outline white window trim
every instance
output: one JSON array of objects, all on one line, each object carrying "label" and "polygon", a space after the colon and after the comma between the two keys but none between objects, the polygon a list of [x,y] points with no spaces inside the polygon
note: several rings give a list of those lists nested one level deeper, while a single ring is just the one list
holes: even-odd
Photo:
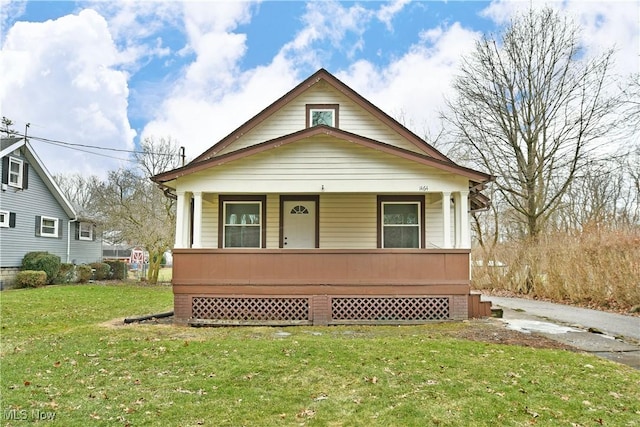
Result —
[{"label": "white window trim", "polygon": [[[382,228],[381,230],[381,247],[385,249],[384,234],[384,229],[386,226],[401,227],[418,227],[418,247],[413,249],[421,248],[422,246],[423,233],[422,228],[422,222],[420,217],[421,213],[421,202],[417,201],[386,201],[381,203],[380,216],[381,214],[380,223]],[[385,224],[384,218],[386,205],[416,205],[417,209],[416,224]],[[411,247],[406,249],[412,249]]]},{"label": "white window trim", "polygon": [[[261,249],[263,244],[262,239],[263,232],[262,215],[263,205],[262,201],[254,200],[249,200],[245,201],[241,200],[227,200],[223,202],[223,218],[222,231],[223,235],[222,238],[223,248],[242,249]],[[226,226],[237,226],[239,225],[259,228],[259,242],[257,247],[227,247]],[[258,224],[250,224],[248,223],[242,224],[240,218],[238,218],[236,223],[227,223],[227,205],[236,205],[237,204],[258,204],[259,208],[258,213]]]},{"label": "white window trim", "polygon": [[[79,240],[88,241],[92,241],[93,239],[93,224],[92,224],[88,222],[80,222],[79,225],[78,238]],[[87,236],[83,236],[83,226],[87,226],[88,228],[89,235]],[[88,230],[84,230],[85,232]]]},{"label": "white window trim", "polygon": [[[40,223],[40,236],[43,237],[48,237],[57,238],[58,236],[59,223],[59,219],[57,218],[41,216]],[[54,223],[54,232],[52,233],[45,232],[44,221],[53,221]]]},{"label": "white window trim", "polygon": [[[24,165],[23,160],[12,157],[9,157],[8,172],[8,185],[17,188],[23,188],[23,171]],[[12,171],[12,164],[17,164],[19,167],[17,172]],[[11,181],[13,176],[17,178],[16,182]]]},{"label": "white window trim", "polygon": [[9,228],[10,224],[10,212],[8,211],[1,210],[0,213],[0,227],[5,228]]},{"label": "white window trim", "polygon": [[335,114],[336,116],[336,112],[334,108],[310,108],[309,111],[309,123],[311,127],[315,126],[313,123],[313,113],[316,112],[330,112],[331,114],[331,124],[328,126],[335,127],[336,119]]}]

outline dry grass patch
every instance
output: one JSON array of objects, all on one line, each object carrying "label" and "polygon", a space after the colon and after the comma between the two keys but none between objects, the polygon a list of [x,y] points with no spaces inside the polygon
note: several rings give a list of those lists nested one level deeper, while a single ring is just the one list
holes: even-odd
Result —
[{"label": "dry grass patch", "polygon": [[512,242],[499,245],[488,254],[479,249],[473,252],[476,260],[484,259],[483,267],[473,268],[473,285],[478,289],[495,289],[518,293],[522,293],[541,298],[564,302],[576,303],[596,308],[613,309],[619,311],[637,311],[640,307],[640,230],[634,229],[625,231],[600,229],[591,229],[578,234],[556,233],[542,236],[538,242]]}]

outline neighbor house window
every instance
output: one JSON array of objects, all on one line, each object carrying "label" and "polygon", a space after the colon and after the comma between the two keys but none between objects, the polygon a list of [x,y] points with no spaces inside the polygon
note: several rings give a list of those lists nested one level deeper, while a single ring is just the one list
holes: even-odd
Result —
[{"label": "neighbor house window", "polygon": [[0,227],[3,227],[8,228],[9,226],[10,216],[10,212],[6,211],[0,211]]},{"label": "neighbor house window", "polygon": [[380,247],[385,248],[418,248],[422,247],[423,222],[424,214],[423,208],[424,204],[419,198],[415,199],[411,197],[379,197],[379,204],[380,226],[379,239]]},{"label": "neighbor house window", "polygon": [[78,236],[79,240],[93,240],[93,224],[92,224],[88,222],[80,222],[79,225],[79,234]]},{"label": "neighbor house window", "polygon": [[307,116],[306,121],[306,126],[311,127],[319,125],[325,125],[333,127],[338,127],[338,118],[339,104],[307,104],[306,107]]},{"label": "neighbor house window", "polygon": [[36,219],[36,235],[46,237],[60,237],[59,232],[59,227],[60,223],[58,218],[47,217],[43,216],[37,216]]},{"label": "neighbor house window", "polygon": [[264,241],[264,224],[263,211],[265,202],[264,198],[254,199],[241,199],[237,197],[229,196],[221,196],[222,212],[222,247],[227,248],[259,248],[263,247]]},{"label": "neighbor house window", "polygon": [[10,157],[8,166],[8,184],[13,187],[22,188],[23,186],[23,161],[16,158]]}]

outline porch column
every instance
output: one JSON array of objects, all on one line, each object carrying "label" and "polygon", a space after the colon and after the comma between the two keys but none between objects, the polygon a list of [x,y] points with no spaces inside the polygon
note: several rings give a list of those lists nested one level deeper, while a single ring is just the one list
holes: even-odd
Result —
[{"label": "porch column", "polygon": [[187,203],[186,192],[182,191],[176,191],[177,198],[176,207],[176,219],[175,248],[186,248],[187,246],[185,239],[186,238],[185,227],[185,220],[188,216],[187,215],[187,211],[188,207]]},{"label": "porch column", "polygon": [[194,203],[193,224],[193,237],[192,248],[201,248],[202,246],[201,240],[202,220],[202,192],[193,192]]},{"label": "porch column", "polygon": [[468,201],[469,191],[460,191],[459,196],[458,210],[460,214],[460,221],[458,222],[459,234],[460,238],[459,242],[458,247],[463,248],[471,248],[469,214]]},{"label": "porch column", "polygon": [[461,197],[460,192],[453,192],[452,196],[454,207],[454,218],[452,226],[454,229],[453,237],[454,235],[454,240],[452,243],[454,248],[460,248],[462,240],[461,231],[461,215],[462,217],[460,199]]},{"label": "porch column", "polygon": [[451,192],[442,192],[442,204],[443,226],[443,248],[451,248],[451,224],[450,211],[451,207],[450,204]]}]

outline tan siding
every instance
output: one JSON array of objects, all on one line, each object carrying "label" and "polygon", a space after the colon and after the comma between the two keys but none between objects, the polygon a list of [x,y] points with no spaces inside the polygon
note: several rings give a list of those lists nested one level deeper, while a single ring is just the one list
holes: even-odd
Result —
[{"label": "tan siding", "polygon": [[426,198],[426,207],[425,212],[426,218],[425,222],[426,226],[426,248],[441,248],[443,245],[443,219],[441,205],[442,207],[442,199],[441,194],[428,194]]},{"label": "tan siding", "polygon": [[218,244],[218,199],[217,195],[203,195],[202,228],[202,246],[208,248],[217,248]]},{"label": "tan siding", "polygon": [[267,225],[266,247],[269,249],[274,249],[279,247],[279,214],[280,210],[279,205],[279,196],[275,194],[267,194],[267,201],[266,213],[267,217]]},{"label": "tan siding", "polygon": [[[179,179],[179,186],[194,191],[225,193],[288,193],[312,193],[321,192],[323,184],[327,192],[376,192],[385,193],[439,191],[460,191],[466,189],[467,181],[463,178],[401,158],[346,141],[333,139],[328,136],[317,136],[273,149]],[[421,187],[427,185],[428,191]]]},{"label": "tan siding", "polygon": [[338,249],[342,248],[361,249],[376,248],[377,244],[376,201],[376,196],[371,194],[356,195],[350,194],[323,194],[320,198],[320,247],[324,249]]},{"label": "tan siding", "polygon": [[373,116],[343,95],[326,84],[316,84],[306,92],[293,100],[271,116],[218,154],[223,154],[299,131],[305,128],[306,123],[305,116],[306,112],[305,104],[339,104],[339,128],[349,132],[357,134],[395,146],[417,152],[424,152],[403,138],[390,128],[376,120]]},{"label": "tan siding", "polygon": [[[320,194],[319,214],[320,226],[320,249],[372,249],[377,247],[377,199],[375,194]],[[443,221],[441,207],[441,194],[428,194],[424,197],[426,201],[425,212],[425,222],[426,248],[441,248],[443,244]],[[202,230],[202,245],[206,248],[218,248],[218,194],[207,194],[203,197]],[[279,248],[280,229],[279,194],[268,194],[266,210],[267,220],[267,227],[266,246],[270,249]],[[451,217],[453,227],[455,215],[452,210]],[[452,243],[456,233],[452,230]]]}]

